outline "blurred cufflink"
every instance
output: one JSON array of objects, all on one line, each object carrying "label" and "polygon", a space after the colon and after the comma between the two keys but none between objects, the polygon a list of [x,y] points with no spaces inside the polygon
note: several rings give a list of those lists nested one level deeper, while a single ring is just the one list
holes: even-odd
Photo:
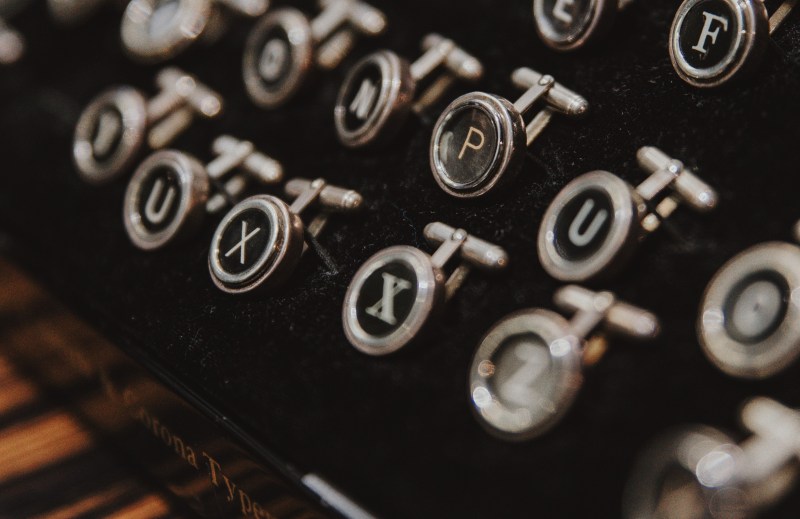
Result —
[{"label": "blurred cufflink", "polygon": [[700,310],[698,322],[698,335],[705,354],[719,369],[730,375],[747,379],[762,379],[778,373],[790,365],[800,353],[800,247],[794,244],[781,242],[769,242],[751,248],[734,257],[718,271],[707,287]]},{"label": "blurred cufflink", "polygon": [[[355,148],[386,140],[394,134],[404,122],[411,111],[420,113],[440,99],[457,79],[473,83],[482,77],[483,69],[480,62],[450,40],[436,34],[430,34],[423,39],[422,47],[425,52],[416,62],[410,63],[393,52],[385,50],[368,55],[351,68],[340,89],[334,112],[335,127],[340,141],[348,147]],[[442,74],[423,92],[417,92],[418,84],[429,75],[440,70]]]},{"label": "blurred cufflink", "polygon": [[[279,163],[256,150],[252,143],[224,135],[215,139],[212,148],[217,157],[205,166],[191,155],[173,150],[158,151],[146,159],[138,168],[131,179],[125,195],[124,210],[124,222],[127,233],[133,244],[143,250],[157,249],[176,239],[189,236],[198,229],[205,213],[216,213],[235,200],[245,189],[248,176],[264,184],[274,184],[282,180],[282,169]],[[241,171],[224,180],[233,170]]]},{"label": "blurred cufflink", "polygon": [[746,402],[742,409],[740,418],[743,426],[753,434],[738,445],[732,438],[718,429],[702,426],[692,426],[674,430],[660,437],[647,447],[634,466],[626,488],[623,501],[624,515],[627,519],[646,519],[676,517],[687,518],[730,518],[741,519],[757,517],[760,512],[776,503],[790,492],[797,479],[800,454],[800,413],[768,398],[756,397]]},{"label": "blurred cufflink", "polygon": [[[329,185],[323,179],[309,180],[298,178],[289,181],[285,188],[286,194],[296,197],[291,206],[276,197],[268,195],[256,195],[236,204],[226,215],[218,226],[212,238],[208,263],[212,280],[217,287],[227,293],[236,294],[274,287],[284,282],[295,269],[306,248],[305,240],[306,234],[315,239],[325,227],[331,213],[346,213],[360,210],[363,198],[355,191]],[[306,227],[300,215],[305,211],[315,207],[321,210]]]},{"label": "blurred cufflink", "polygon": [[[427,240],[438,248],[432,256],[416,248],[408,246],[394,246],[379,252],[366,261],[354,276],[346,294],[343,309],[343,326],[347,338],[356,349],[373,356],[385,355],[401,349],[429,329],[432,322],[463,282],[472,266],[487,270],[503,269],[508,263],[507,254],[502,248],[470,235],[462,229],[455,229],[437,221],[426,226],[424,233]],[[457,255],[461,263],[448,278],[444,271],[446,264]]]},{"label": "blurred cufflink", "polygon": [[161,91],[148,101],[139,90],[126,86],[109,89],[98,96],[84,109],[76,126],[74,137],[73,158],[80,177],[88,183],[101,184],[115,179],[129,167],[136,158],[146,141],[151,149],[158,149],[167,145],[190,125],[194,117],[213,118],[222,112],[222,98],[190,75],[176,68],[166,68],[159,72],[155,80]]},{"label": "blurred cufflink", "polygon": [[[447,193],[458,198],[472,198],[481,196],[513,178],[521,167],[526,150],[547,126],[554,112],[576,117],[586,113],[589,105],[584,98],[555,82],[552,76],[542,75],[532,69],[519,68],[512,75],[512,80],[516,86],[527,91],[514,103],[497,95],[475,92],[459,97],[446,108],[435,125],[430,147],[430,164],[435,181]],[[545,105],[526,126],[523,117],[538,101]]]},{"label": "blurred cufflink", "polygon": [[565,186],[552,202],[545,214],[540,227],[537,242],[539,259],[548,274],[561,281],[584,281],[610,275],[626,261],[645,236],[659,227],[661,222],[672,214],[681,201],[695,210],[703,212],[716,208],[717,198],[716,192],[676,160],[653,147],[642,147],[637,154],[639,165],[651,175],[636,188],[609,172],[595,171],[582,175]]},{"label": "blurred cufflink", "polygon": [[554,298],[557,306],[574,314],[570,321],[559,314],[545,309],[524,310],[505,317],[487,332],[474,355],[470,371],[470,396],[479,421],[491,433],[505,440],[520,441],[538,437],[556,425],[571,407],[583,383],[583,366],[597,360],[605,348],[605,340],[593,335],[600,326],[606,331],[641,339],[652,339],[659,333],[659,321],[654,315],[639,308],[617,300],[610,292],[595,292],[570,284],[557,291]]},{"label": "blurred cufflink", "polygon": [[167,60],[181,53],[198,40],[213,41],[224,31],[226,24],[225,17],[231,12],[250,17],[257,17],[264,13],[269,5],[268,0],[131,0],[124,13],[121,29],[121,37],[124,49],[134,58],[146,62],[155,62]]},{"label": "blurred cufflink", "polygon": [[760,62],[772,33],[782,24],[792,9],[797,4],[797,0],[785,0],[770,18],[764,0],[684,0],[676,13],[671,29],[669,52],[674,69],[685,82],[696,87],[716,87],[752,72]]},{"label": "blurred cufflink", "polygon": [[243,76],[247,92],[253,102],[263,108],[275,108],[288,102],[302,86],[315,65],[324,70],[331,70],[337,67],[353,48],[358,35],[377,36],[385,30],[387,22],[382,12],[361,0],[319,0],[322,12],[312,20],[298,10],[290,7],[273,10],[261,19],[252,30],[248,38],[243,59]]},{"label": "blurred cufflink", "polygon": [[593,42],[602,37],[611,27],[619,11],[626,7],[634,0],[533,0],[533,16],[537,32],[544,43],[555,50],[564,51],[577,49]]},{"label": "blurred cufflink", "polygon": [[18,61],[23,55],[25,51],[25,41],[21,34],[10,26],[0,17],[0,65],[10,65]]}]

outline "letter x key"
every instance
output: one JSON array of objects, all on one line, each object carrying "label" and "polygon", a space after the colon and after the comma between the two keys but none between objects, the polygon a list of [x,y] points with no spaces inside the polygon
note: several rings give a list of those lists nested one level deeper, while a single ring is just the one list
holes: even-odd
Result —
[{"label": "letter x key", "polygon": [[231,256],[238,248],[240,251],[240,263],[244,266],[246,258],[246,243],[257,234],[262,229],[259,227],[255,229],[248,234],[247,231],[247,221],[241,221],[241,240],[225,254],[226,258]]}]

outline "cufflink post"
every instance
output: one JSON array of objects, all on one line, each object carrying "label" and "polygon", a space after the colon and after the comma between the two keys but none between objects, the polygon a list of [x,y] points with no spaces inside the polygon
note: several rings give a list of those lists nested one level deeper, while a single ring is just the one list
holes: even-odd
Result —
[{"label": "cufflink post", "polygon": [[427,225],[424,230],[424,235],[431,245],[438,245],[438,248],[432,256],[432,263],[439,268],[443,268],[457,253],[463,261],[449,277],[445,285],[447,301],[451,298],[464,281],[473,266],[486,270],[500,270],[508,265],[508,255],[502,248],[479,238],[469,235],[464,229],[457,229],[440,222],[434,222]]},{"label": "cufflink post", "polygon": [[552,76],[542,74],[530,68],[523,67],[515,70],[512,74],[512,81],[518,88],[526,90],[524,94],[514,103],[514,107],[520,114],[524,114],[532,108],[535,103],[541,99],[547,104],[526,126],[527,143],[529,147],[549,123],[554,110],[573,117],[579,117],[585,115],[589,108],[588,102],[585,98],[556,82]]},{"label": "cufflink post", "polygon": [[385,15],[379,10],[360,0],[320,0],[319,5],[322,10],[318,16],[311,21],[311,33],[313,38],[319,45],[316,51],[315,60],[320,68],[327,70],[335,69],[352,49],[358,34],[373,36],[379,35],[385,30],[387,23]]},{"label": "cufflink post", "polygon": [[228,173],[235,169],[240,168],[244,173],[234,175],[223,184],[224,193],[216,193],[208,201],[206,205],[207,212],[217,213],[227,205],[229,198],[236,198],[243,192],[247,185],[247,176],[251,177],[264,184],[274,184],[280,182],[283,177],[283,171],[280,163],[257,150],[252,142],[240,140],[229,135],[223,135],[216,138],[211,146],[217,157],[207,164],[206,171],[210,179],[218,180]]},{"label": "cufflink post", "polygon": [[637,153],[637,160],[641,168],[651,174],[647,179],[637,186],[636,190],[646,202],[655,201],[669,188],[673,193],[658,202],[653,213],[646,216],[642,222],[642,226],[646,231],[651,232],[658,228],[661,221],[669,217],[678,206],[680,202],[685,202],[694,210],[700,212],[709,212],[717,206],[718,196],[715,190],[686,168],[682,162],[672,158],[657,148],[648,146],[640,148]]}]

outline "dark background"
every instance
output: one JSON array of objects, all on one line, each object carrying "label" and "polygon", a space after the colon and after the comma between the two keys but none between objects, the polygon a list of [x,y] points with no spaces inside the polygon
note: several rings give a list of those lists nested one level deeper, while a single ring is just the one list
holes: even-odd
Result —
[{"label": "dark background", "polygon": [[[122,225],[122,199],[127,177],[101,189],[81,183],[70,161],[72,131],[83,105],[111,84],[131,84],[152,95],[157,67],[132,64],[119,50],[119,13],[110,8],[74,30],[54,27],[39,3],[12,20],[28,39],[29,51],[21,64],[0,70],[0,222],[4,244],[56,292],[133,356],[149,358],[300,470],[319,472],[376,514],[392,517],[618,517],[624,485],[638,450],[665,428],[686,423],[705,423],[742,433],[736,421],[739,405],[749,395],[768,395],[794,407],[800,405],[799,364],[764,382],[742,382],[719,373],[702,355],[694,332],[697,309],[705,284],[732,255],[760,241],[789,239],[792,225],[799,218],[797,149],[800,144],[800,23],[794,13],[776,36],[754,78],[722,90],[702,92],[681,83],[671,67],[665,46],[676,0],[640,0],[618,19],[610,37],[590,50],[563,55],[547,50],[534,34],[530,1],[376,1],[391,21],[385,37],[362,42],[339,71],[317,77],[295,102],[269,113],[252,107],[241,81],[241,55],[250,22],[240,23],[213,47],[193,49],[174,62],[225,95],[226,113],[220,120],[196,123],[173,146],[208,161],[212,139],[223,132],[249,139],[283,163],[287,176],[318,177],[361,191],[367,208],[358,216],[336,218],[320,240],[337,263],[333,271],[312,254],[305,258],[284,289],[251,297],[231,297],[214,288],[206,268],[207,249],[217,218],[210,218],[196,238],[150,254],[131,246]],[[534,241],[546,205],[568,181],[590,170],[605,168],[636,184],[645,177],[634,161],[637,148],[653,144],[687,163],[721,193],[720,207],[711,215],[697,215],[684,207],[641,247],[627,269],[601,286],[656,313],[664,323],[661,339],[645,345],[615,340],[605,358],[587,373],[585,385],[568,417],[545,437],[520,444],[505,443],[487,435],[471,414],[466,381],[471,357],[483,333],[501,317],[521,308],[550,305],[557,284],[539,267]],[[360,56],[383,46],[415,59],[422,36],[438,30],[478,55],[487,71],[478,89],[516,99],[509,75],[519,65],[545,72],[590,100],[591,116],[576,123],[558,116],[529,152],[519,178],[501,195],[469,202],[452,199],[437,188],[428,167],[428,144],[437,112],[468,87],[458,87],[424,121],[412,120],[387,148],[365,152],[345,150],[334,137],[332,108],[344,71]],[[367,357],[348,345],[341,328],[341,302],[352,275],[370,255],[390,245],[409,244],[430,251],[421,233],[426,223],[439,219],[506,247],[511,268],[492,277],[475,272],[448,306],[440,326],[420,347],[384,358]],[[771,517],[797,517],[800,499],[795,492]],[[298,2],[306,12],[317,12],[310,2]]]}]

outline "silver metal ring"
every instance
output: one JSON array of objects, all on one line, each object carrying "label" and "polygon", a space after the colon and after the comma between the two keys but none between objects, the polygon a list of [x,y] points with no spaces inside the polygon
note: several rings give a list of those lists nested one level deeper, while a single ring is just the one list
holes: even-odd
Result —
[{"label": "silver metal ring", "polygon": [[[705,293],[698,320],[698,335],[704,352],[711,361],[724,372],[730,375],[750,379],[766,378],[784,369],[800,355],[800,247],[787,243],[773,242],[754,247],[738,255],[724,265],[711,281]],[[773,330],[765,337],[757,337],[751,341],[738,338],[731,331],[732,320],[730,304],[736,302],[731,300],[748,280],[755,279],[760,275],[767,276],[782,287],[785,307]]]},{"label": "silver metal ring", "polygon": [[[229,293],[244,293],[261,287],[272,286],[283,281],[298,263],[303,249],[303,224],[299,217],[292,212],[286,203],[270,195],[257,195],[246,199],[232,208],[218,225],[212,238],[208,262],[212,280],[218,288]],[[264,215],[270,226],[268,239],[252,263],[245,269],[237,273],[226,270],[221,263],[220,254],[227,254],[220,249],[223,236],[236,218],[248,210],[256,210]],[[247,244],[241,243],[242,248]]]},{"label": "silver metal ring", "polygon": [[[284,104],[299,90],[313,64],[314,42],[308,18],[299,10],[292,8],[280,8],[268,13],[255,25],[247,39],[243,60],[243,77],[247,92],[253,102],[263,108],[273,108]],[[270,54],[276,61],[271,63],[269,67],[275,67],[275,78],[266,79],[262,73],[263,52],[270,51],[269,45],[275,46],[275,50]]]},{"label": "silver metal ring", "polygon": [[[518,312],[503,319],[486,334],[474,355],[470,371],[470,397],[479,420],[489,432],[503,439],[519,441],[537,437],[553,427],[571,406],[582,384],[581,349],[577,339],[569,333],[569,323],[560,315],[542,308]],[[533,369],[541,366],[522,363],[512,375],[503,373],[502,378],[506,384],[517,383],[515,377],[519,376],[519,389],[526,392],[519,397],[526,400],[525,404],[513,405],[505,401],[497,384],[500,377],[500,352],[518,337],[521,342],[535,343],[546,350],[547,366],[538,373]]]},{"label": "silver metal ring", "polygon": [[[335,128],[340,141],[348,147],[360,147],[374,142],[382,135],[386,135],[398,128],[410,111],[416,85],[410,75],[408,63],[393,52],[384,50],[369,55],[357,62],[350,70],[340,89],[334,111]],[[362,73],[372,67],[379,71],[380,81],[373,87],[378,87],[378,92],[366,117],[357,128],[348,128],[347,120],[348,112],[352,113],[350,94],[359,95],[361,84],[356,84]]]},{"label": "silver metal ring", "polygon": [[[146,101],[138,90],[128,87],[117,87],[100,94],[84,109],[77,123],[74,135],[73,158],[80,177],[85,181],[92,184],[102,184],[112,180],[129,167],[143,146],[147,121]],[[102,118],[105,114],[110,114],[120,126],[115,148],[104,158],[97,158],[95,142],[98,125],[105,124]]]},{"label": "silver metal ring", "polygon": [[[343,308],[343,324],[346,337],[355,348],[370,355],[385,355],[397,351],[419,335],[428,323],[432,315],[437,313],[443,300],[444,276],[442,272],[433,266],[430,256],[415,248],[408,246],[396,246],[382,250],[365,262],[355,275],[346,293]],[[374,272],[390,263],[399,263],[411,269],[416,279],[413,281],[416,294],[408,315],[388,334],[379,336],[368,333],[359,321],[358,310],[364,284]]]},{"label": "silver metal ring", "polygon": [[567,35],[554,27],[554,12],[547,12],[545,4],[546,0],[533,0],[533,13],[536,30],[544,43],[555,50],[562,51],[572,50],[583,46],[600,36],[609,28],[619,9],[620,0],[590,0],[588,7],[580,20],[568,22],[573,26]]},{"label": "silver metal ring", "polygon": [[122,20],[121,35],[124,49],[136,58],[148,62],[165,60],[175,56],[183,51],[203,34],[213,14],[212,0],[171,0],[164,2],[157,0],[132,0],[127,6]]},{"label": "silver metal ring", "polygon": [[[183,153],[171,150],[163,150],[153,154],[144,161],[135,172],[126,190],[123,214],[126,231],[133,244],[142,250],[153,250],[161,247],[181,234],[186,234],[197,227],[205,210],[204,205],[209,196],[210,186],[204,166],[197,160]],[[178,192],[176,199],[172,204],[177,204],[177,208],[168,224],[159,230],[149,229],[146,223],[146,217],[141,210],[144,196],[143,189],[149,177],[157,172],[161,168],[167,169],[176,175],[178,184],[176,188]]]},{"label": "silver metal ring", "polygon": [[703,12],[704,16],[716,16],[720,19],[714,27],[707,22],[697,36],[697,42],[691,49],[706,55],[712,49],[726,24],[730,25],[723,33],[732,35],[727,52],[712,65],[705,67],[693,65],[681,45],[681,39],[686,36],[687,18],[694,8],[710,0],[684,0],[677,12],[670,31],[669,53],[674,69],[684,81],[696,87],[716,87],[747,71],[762,55],[769,37],[769,23],[766,8],[762,2],[751,0],[718,0],[727,6],[734,19],[722,17],[713,13]]},{"label": "silver metal ring", "polygon": [[[562,189],[547,209],[540,226],[537,242],[538,255],[543,267],[548,274],[561,281],[582,281],[593,278],[604,273],[621,259],[624,259],[624,249],[636,243],[638,235],[637,231],[639,198],[631,186],[615,175],[606,171],[595,171],[579,176]],[[588,190],[596,190],[607,195],[611,205],[610,227],[604,240],[597,251],[584,258],[571,260],[560,251],[558,240],[565,237],[558,235],[557,224],[566,206],[579,195]]]},{"label": "silver metal ring", "polygon": [[[525,127],[521,116],[509,101],[494,95],[478,92],[474,92],[462,96],[453,101],[444,111],[437,121],[433,133],[430,149],[430,163],[434,178],[439,186],[447,193],[453,196],[463,198],[472,198],[481,196],[492,190],[501,180],[506,181],[515,175],[521,164],[520,150],[525,149]],[[491,120],[497,143],[492,159],[488,167],[470,182],[462,183],[453,180],[441,158],[441,148],[447,123],[459,113],[466,110],[480,110]]]}]

